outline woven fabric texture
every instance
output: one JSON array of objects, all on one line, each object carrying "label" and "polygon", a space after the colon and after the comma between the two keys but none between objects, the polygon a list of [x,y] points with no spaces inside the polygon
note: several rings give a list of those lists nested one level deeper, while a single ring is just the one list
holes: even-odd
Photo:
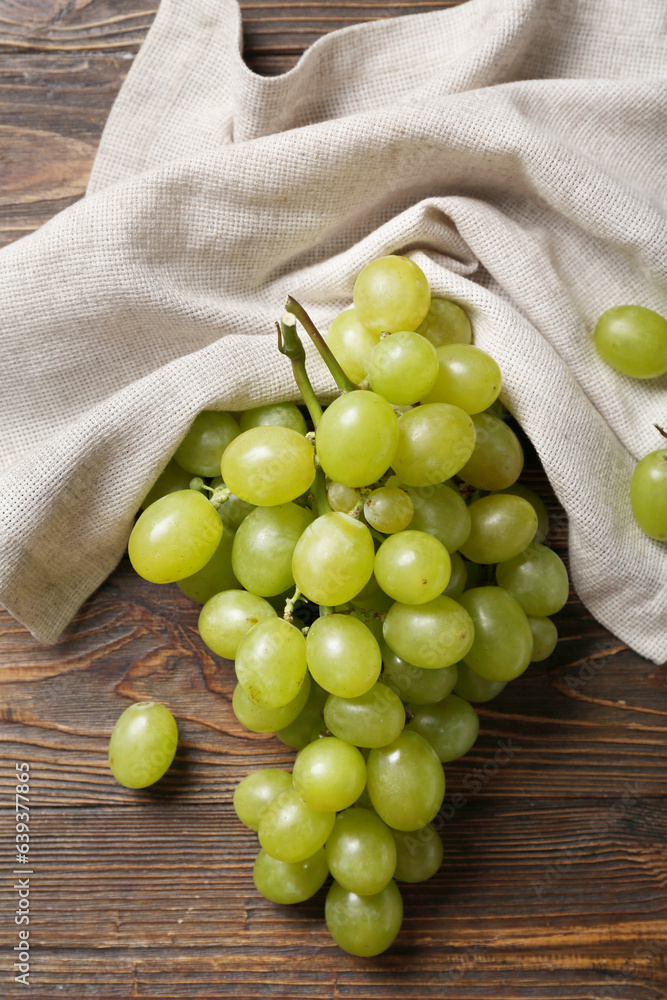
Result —
[{"label": "woven fabric texture", "polygon": [[[596,319],[609,306],[635,302],[667,314],[667,5],[661,0],[470,0],[457,8],[375,22],[334,32],[314,44],[291,71],[277,78],[259,78],[241,60],[241,16],[235,0],[165,0],[111,112],[85,198],[0,254],[0,600],[37,638],[51,643],[121,558],[137,507],[200,409],[234,409],[296,395],[289,363],[276,352],[273,325],[288,291],[300,300],[323,329],[350,302],[355,275],[375,256],[406,252],[424,269],[434,292],[461,302],[471,315],[477,345],[494,355],[504,374],[503,400],[530,435],[569,520],[571,569],[575,587],[592,614],[639,653],[660,663],[667,658],[667,547],[644,536],[632,519],[627,489],[635,460],[662,444],[652,425],[667,421],[667,379],[638,382],[615,373],[596,355],[591,338]],[[311,350],[310,368],[317,393],[330,399],[333,384]]]}]

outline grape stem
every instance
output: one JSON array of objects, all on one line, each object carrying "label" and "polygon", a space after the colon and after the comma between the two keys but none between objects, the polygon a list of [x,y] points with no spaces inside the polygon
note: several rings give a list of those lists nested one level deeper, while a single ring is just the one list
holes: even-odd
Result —
[{"label": "grape stem", "polygon": [[311,500],[311,508],[318,517],[331,512],[332,510],[327,497],[325,475],[321,467],[318,467],[309,496]]},{"label": "grape stem", "polygon": [[667,439],[667,432],[663,428],[656,424],[654,424],[654,426],[663,437]]},{"label": "grape stem", "polygon": [[348,392],[360,388],[346,374],[305,309],[294,299],[288,294],[285,304],[286,312],[297,318],[308,334],[328,368],[337,385],[342,392]]},{"label": "grape stem", "polygon": [[291,361],[294,377],[304,402],[308,410],[314,426],[317,427],[323,411],[316,397],[306,370],[305,359],[305,351],[296,329],[296,319],[291,313],[284,313],[281,319],[280,324],[276,323],[278,334],[278,350]]},{"label": "grape stem", "polygon": [[284,620],[293,624],[293,614],[295,605],[302,596],[298,587],[296,587],[294,594],[286,600],[283,615]]}]

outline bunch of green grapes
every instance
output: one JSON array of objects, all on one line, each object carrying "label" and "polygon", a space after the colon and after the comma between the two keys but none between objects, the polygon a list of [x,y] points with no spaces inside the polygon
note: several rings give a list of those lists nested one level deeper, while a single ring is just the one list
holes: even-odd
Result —
[{"label": "bunch of green grapes", "polygon": [[[489,701],[534,661],[550,656],[558,637],[551,618],[568,599],[568,575],[559,557],[544,545],[549,519],[541,499],[517,481],[524,463],[520,441],[499,413],[500,371],[494,359],[471,344],[471,323],[459,304],[431,296],[425,274],[408,258],[388,256],[368,264],[356,281],[353,306],[335,319],[320,350],[345,390],[323,411],[311,395],[301,354],[291,354],[314,430],[294,403],[275,403],[238,414],[201,412],[146,500],[129,542],[129,557],[140,576],[156,582],[175,582],[187,596],[202,604],[198,631],[212,652],[234,662],[237,682],[233,697],[235,717],[252,732],[273,733],[298,752],[292,772],[263,768],[240,781],[233,798],[239,819],[258,834],[260,849],[254,868],[255,885],[267,899],[288,904],[308,899],[333,875],[325,905],[326,924],[338,945],[354,955],[373,956],[389,947],[402,925],[402,900],[396,881],[420,882],[435,874],[444,850],[433,823],[441,808],[446,785],[442,765],[467,754],[477,738],[480,722],[472,703]],[[113,770],[118,780],[135,787],[143,745],[127,722],[113,737]],[[158,779],[166,760],[145,735]],[[285,337],[295,334],[295,320],[282,317]]]}]

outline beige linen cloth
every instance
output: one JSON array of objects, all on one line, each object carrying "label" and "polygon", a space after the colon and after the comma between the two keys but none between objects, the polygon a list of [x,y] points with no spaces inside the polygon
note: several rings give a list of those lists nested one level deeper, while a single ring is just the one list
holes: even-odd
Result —
[{"label": "beige linen cloth", "polygon": [[[165,0],[115,104],[102,139],[87,197],[0,254],[0,600],[37,638],[51,643],[120,559],[140,501],[201,408],[241,408],[295,395],[290,366],[276,351],[273,327],[287,291],[303,302],[323,329],[350,302],[355,276],[374,256],[408,252],[425,271],[435,293],[452,297],[470,310],[477,344],[497,358],[504,376],[504,400],[529,434],[569,518],[572,578],[582,600],[600,621],[641,654],[658,662],[667,658],[667,547],[645,537],[632,520],[627,489],[635,460],[662,444],[651,424],[667,422],[666,378],[641,383],[616,374],[596,356],[591,333],[599,313],[617,303],[639,303],[667,314],[667,4],[662,0],[473,0],[455,8],[361,25],[322,37],[284,76],[263,79],[245,67],[240,53],[241,19],[235,0]],[[332,390],[328,374],[310,352],[313,382],[324,397]]]}]

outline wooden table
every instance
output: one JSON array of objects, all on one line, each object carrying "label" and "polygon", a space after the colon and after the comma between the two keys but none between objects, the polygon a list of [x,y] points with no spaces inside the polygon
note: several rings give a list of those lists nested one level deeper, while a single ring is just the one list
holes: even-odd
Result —
[{"label": "wooden table", "polygon": [[[482,735],[470,755],[446,768],[449,806],[442,824],[445,857],[441,872],[426,885],[405,888],[406,917],[398,941],[386,955],[366,961],[347,956],[331,942],[322,919],[324,893],[294,909],[275,907],[255,893],[251,873],[257,842],[232,814],[231,791],[248,769],[266,765],[291,766],[292,755],[275,739],[246,733],[231,714],[232,670],[207,652],[196,632],[197,610],[175,587],[157,588],[137,580],[126,561],[88,602],[55,647],[41,646],[6,614],[0,616],[0,737],[3,906],[0,994],[20,997],[26,988],[12,982],[13,946],[17,944],[13,797],[16,763],[30,763],[30,893],[31,997],[61,997],[445,997],[454,1000],[656,1000],[667,995],[667,851],[667,707],[665,671],[639,658],[594,621],[574,595],[557,619],[562,639],[549,661],[536,665],[481,711]],[[82,195],[105,119],[155,13],[153,0],[0,0],[0,240],[5,244],[33,230]],[[247,60],[258,72],[281,73],[316,37],[349,23],[448,6],[442,2],[343,3],[243,2]],[[134,699],[163,700],[177,715],[182,740],[173,769],[153,790],[133,793],[114,783],[106,763],[108,736],[118,715]],[[568,528],[535,457],[529,455],[527,480],[547,499],[552,515],[551,544],[566,557]]]}]

